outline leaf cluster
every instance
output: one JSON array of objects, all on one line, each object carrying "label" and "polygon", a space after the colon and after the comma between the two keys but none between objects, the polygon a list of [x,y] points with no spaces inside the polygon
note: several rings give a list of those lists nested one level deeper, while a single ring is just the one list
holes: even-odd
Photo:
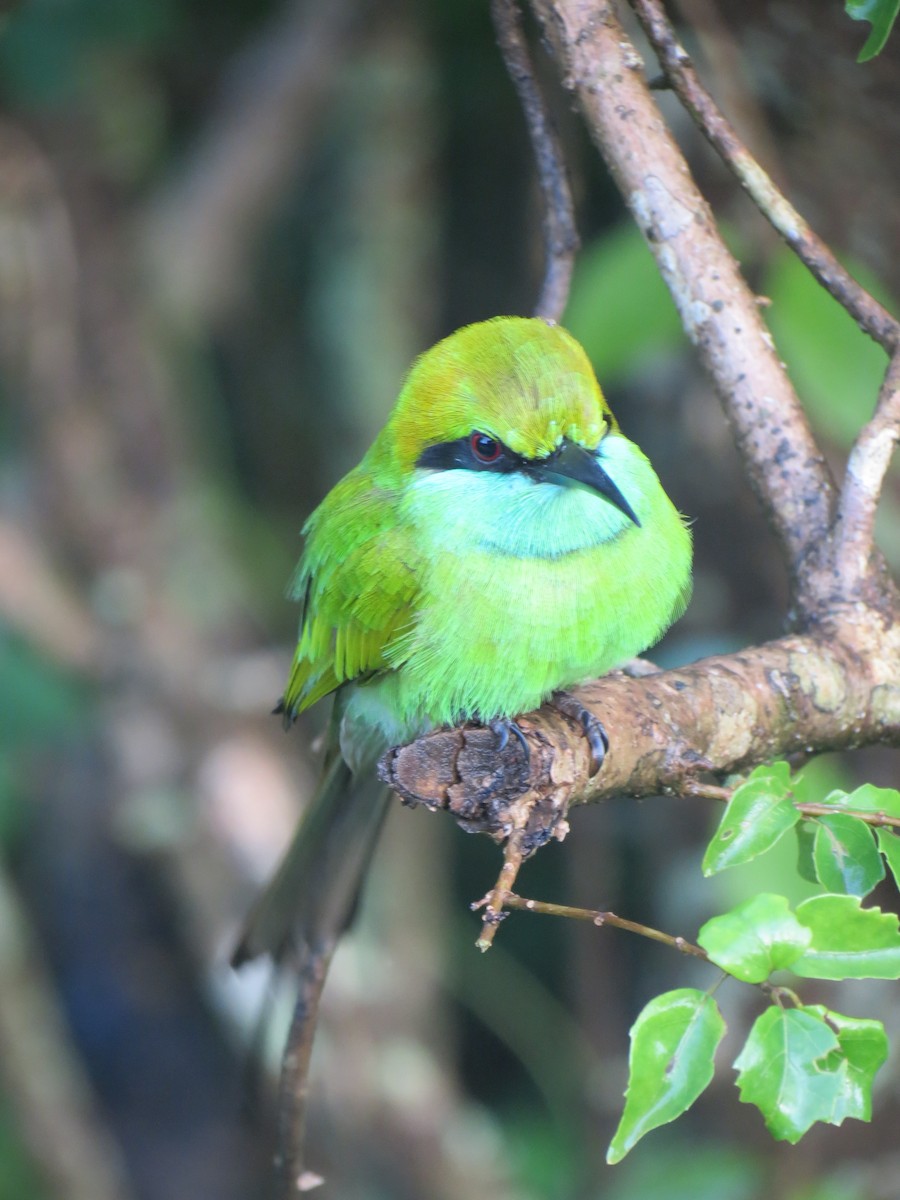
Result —
[{"label": "leaf cluster", "polygon": [[[708,959],[732,979],[758,986],[768,1002],[734,1061],[740,1099],[757,1107],[773,1137],[795,1143],[817,1121],[839,1126],[846,1118],[871,1120],[873,1078],[888,1056],[888,1039],[881,1021],[838,1013],[821,1004],[807,1004],[781,980],[786,971],[803,980],[900,979],[900,926],[896,915],[862,903],[889,870],[900,883],[900,792],[867,784],[851,792],[836,789],[817,802],[803,777],[792,776],[787,762],[758,767],[734,790],[703,859],[704,874],[710,875],[757,858],[794,830],[800,875],[825,889],[792,908],[784,896],[764,892],[707,921],[697,938]],[[721,979],[707,992],[685,987],[654,997],[632,1027],[625,1109],[607,1154],[609,1162],[617,1162],[649,1131],[676,1118],[694,1103],[713,1078],[715,1053],[727,1027],[713,995]]]}]

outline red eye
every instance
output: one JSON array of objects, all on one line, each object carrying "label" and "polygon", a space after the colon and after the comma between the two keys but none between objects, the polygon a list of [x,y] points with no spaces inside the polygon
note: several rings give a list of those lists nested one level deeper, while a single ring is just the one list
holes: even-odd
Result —
[{"label": "red eye", "polygon": [[480,432],[472,432],[470,439],[470,447],[475,458],[479,461],[485,463],[495,462],[501,457],[502,447],[500,442]]}]

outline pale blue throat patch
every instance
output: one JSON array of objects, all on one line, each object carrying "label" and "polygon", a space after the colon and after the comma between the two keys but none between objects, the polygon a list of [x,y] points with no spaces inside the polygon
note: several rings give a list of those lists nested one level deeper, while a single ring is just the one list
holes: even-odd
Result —
[{"label": "pale blue throat patch", "polygon": [[[613,540],[635,524],[608,499],[583,487],[535,481],[521,472],[499,473],[459,469],[438,471],[418,470],[405,502],[413,519],[432,545],[456,552],[481,549],[518,558],[553,559]],[[660,488],[654,472],[643,452],[622,436],[608,435],[601,444],[596,457],[641,520],[645,497]]]}]

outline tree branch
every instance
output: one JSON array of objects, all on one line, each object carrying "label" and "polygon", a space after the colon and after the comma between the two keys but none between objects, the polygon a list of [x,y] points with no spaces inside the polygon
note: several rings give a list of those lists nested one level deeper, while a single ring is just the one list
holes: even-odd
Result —
[{"label": "tree branch", "polygon": [[[874,827],[900,828],[900,819],[878,811],[867,811],[844,807],[839,803],[811,802],[795,802],[794,807],[804,817],[830,816],[837,814],[846,814]],[[718,803],[728,804],[736,791],[736,787],[724,787],[697,780],[687,780],[680,790],[682,795],[712,800]]]},{"label": "tree branch", "polygon": [[546,33],[566,86],[574,91],[587,124],[657,262],[674,299],[686,331],[713,378],[751,482],[782,543],[799,612],[814,606],[806,591],[803,567],[806,556],[820,545],[831,525],[835,500],[833,482],[751,292],[717,230],[712,213],[690,175],[681,152],[667,128],[644,78],[643,64],[608,3],[597,0],[532,0],[532,6]]},{"label": "tree branch", "polygon": [[900,437],[900,349],[896,349],[890,363],[880,393],[875,413],[859,434],[849,456],[838,511],[835,542],[835,556],[845,581],[858,589],[872,573],[873,564],[875,516],[885,476],[897,442]]},{"label": "tree branch", "polygon": [[599,927],[609,925],[667,945],[685,954],[709,961],[707,953],[700,947],[677,935],[671,935],[651,927],[618,916],[611,911],[593,910],[524,898],[510,892],[506,898],[507,908],[572,919],[589,921]]},{"label": "tree branch", "polygon": [[679,42],[659,0],[629,0],[648,39],[659,57],[660,63],[673,89],[702,133],[716,150],[763,215],[791,247],[817,280],[852,316],[863,330],[890,353],[900,347],[900,323],[859,284],[809,226],[747,149],[699,80],[689,56]]},{"label": "tree branch", "polygon": [[386,754],[378,767],[381,778],[407,802],[448,810],[467,830],[485,832],[501,842],[515,829],[526,854],[565,834],[570,807],[619,795],[644,796],[684,790],[685,782],[697,774],[738,772],[760,762],[797,753],[842,749],[874,743],[900,745],[900,623],[886,629],[877,614],[862,610],[852,628],[853,642],[826,629],[814,636],[791,636],[736,654],[705,659],[684,668],[635,679],[615,674],[574,689],[579,701],[604,723],[611,745],[601,773],[590,777],[590,748],[580,728],[550,705],[517,720],[529,744],[530,764],[514,738],[500,755],[492,731],[476,727],[438,730]]},{"label": "tree branch", "polygon": [[900,829],[900,818],[893,817],[883,812],[875,812],[859,811],[855,809],[844,808],[837,804],[817,803],[794,804],[796,809],[805,817],[844,815],[849,815],[862,822],[876,828],[887,828]]},{"label": "tree branch", "polygon": [[276,1155],[279,1200],[288,1200],[311,1190],[323,1182],[322,1178],[306,1168],[304,1138],[309,1087],[309,1068],[321,997],[334,947],[316,947],[308,953],[298,972],[298,994],[284,1051],[278,1101],[278,1147]]},{"label": "tree branch", "polygon": [[524,34],[517,0],[491,0],[491,12],[500,49],[509,75],[519,97],[535,157],[544,208],[543,221],[543,237],[546,256],[545,272],[540,294],[534,308],[534,315],[550,320],[561,321],[568,299],[575,255],[580,245],[575,223],[573,202],[560,145],[535,78]]},{"label": "tree branch", "polygon": [[[892,356],[875,415],[860,433],[849,458],[835,525],[836,536],[819,556],[821,571],[813,586],[818,590],[838,571],[843,599],[864,593],[884,571],[874,547],[874,519],[884,478],[900,429],[900,323],[859,284],[815,234],[750,153],[700,81],[659,0],[629,0],[676,94],[701,130],[763,214],[820,283],[876,342]],[[829,602],[836,598],[836,588],[828,587],[823,597]]]}]

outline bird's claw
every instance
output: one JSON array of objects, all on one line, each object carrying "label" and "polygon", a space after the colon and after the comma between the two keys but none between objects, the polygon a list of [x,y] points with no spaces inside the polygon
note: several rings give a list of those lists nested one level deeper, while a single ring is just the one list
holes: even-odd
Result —
[{"label": "bird's claw", "polygon": [[592,763],[590,773],[591,778],[600,771],[609,747],[609,739],[604,726],[600,720],[587,710],[583,709],[580,715],[581,724],[591,749],[591,757]]},{"label": "bird's claw", "polygon": [[602,767],[606,754],[609,749],[609,739],[602,722],[573,696],[566,692],[556,692],[552,699],[553,706],[564,715],[576,721],[581,727],[590,747],[591,753],[591,768],[589,773],[591,777],[595,776]]},{"label": "bird's claw", "polygon": [[497,740],[496,748],[498,753],[505,749],[509,741],[510,732],[516,737],[523,751],[526,768],[530,763],[530,749],[523,731],[516,722],[508,718],[498,718],[490,722],[489,727],[494,734]]}]

